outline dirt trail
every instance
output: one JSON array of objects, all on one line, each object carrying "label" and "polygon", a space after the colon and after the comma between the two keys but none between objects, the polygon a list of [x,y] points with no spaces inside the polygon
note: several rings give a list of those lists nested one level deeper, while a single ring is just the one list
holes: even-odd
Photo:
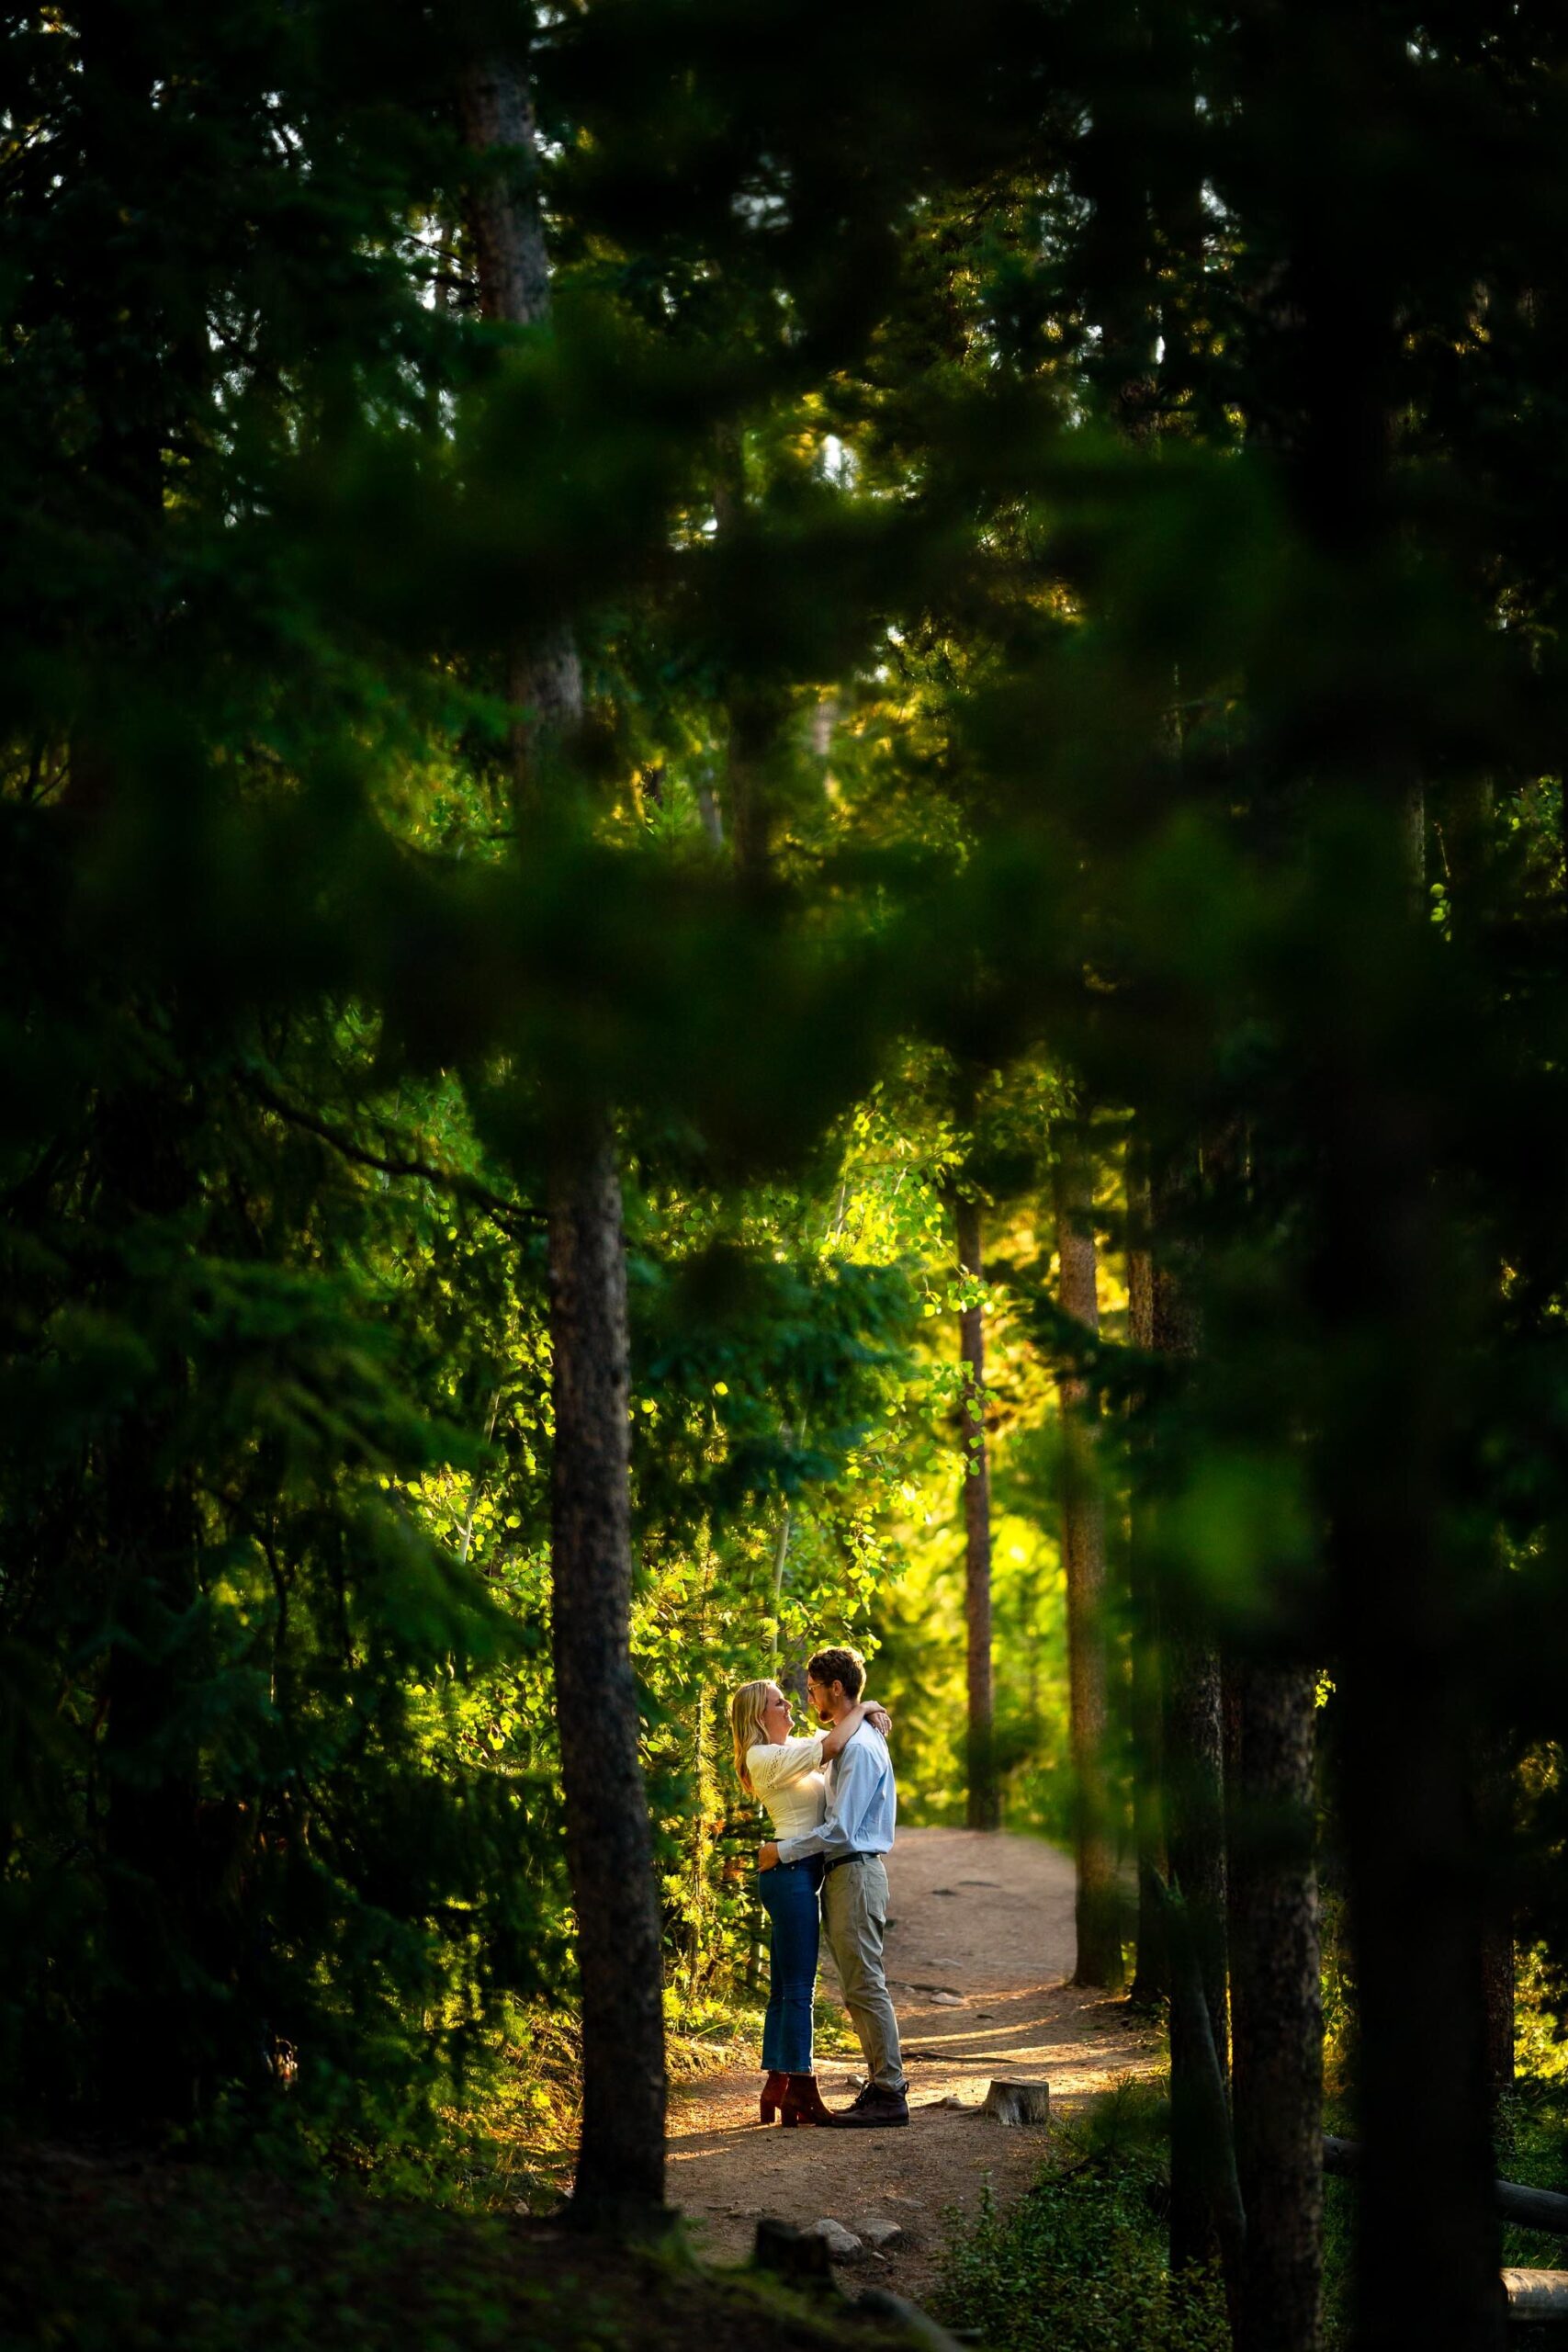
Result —
[{"label": "dirt trail", "polygon": [[[762,2130],[758,2120],[759,2072],[709,2076],[677,2095],[671,2109],[668,2190],[709,2258],[739,2259],[750,2251],[757,2216],[767,2212],[802,2225],[829,2215],[853,2228],[857,2217],[879,2213],[900,2223],[904,2237],[882,2257],[867,2257],[852,2275],[919,2299],[934,2278],[949,2208],[970,2209],[987,2177],[1002,2199],[1027,2188],[1045,2147],[1043,2132],[1000,2127],[976,2111],[994,2075],[1050,2082],[1053,2110],[1066,2112],[1121,2075],[1153,2070],[1157,2039],[1118,2002],[1068,1986],[1075,1953],[1072,1864],[1041,1842],[1021,1836],[937,1829],[901,1831],[889,1862],[891,1897],[886,1970],[900,2024],[910,2094],[910,2128],[871,2132]],[[829,2105],[848,2104],[859,2060],[824,2058],[819,2073]],[[827,1990],[837,1990],[825,1944],[822,1973]]]}]

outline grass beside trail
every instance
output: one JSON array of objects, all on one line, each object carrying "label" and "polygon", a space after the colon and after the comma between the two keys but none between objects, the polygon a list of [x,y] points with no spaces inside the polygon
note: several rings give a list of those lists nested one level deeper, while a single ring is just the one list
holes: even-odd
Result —
[{"label": "grass beside trail", "polygon": [[472,2214],[335,2194],[302,2195],[265,2176],[88,2156],[65,2149],[10,2149],[0,2162],[0,2204],[7,2217],[0,2256],[0,2344],[6,2352],[609,2352],[619,2346],[687,2352],[694,2342],[733,2352],[776,2352],[782,2332],[799,2352],[825,2352],[848,2341],[860,2352],[910,2352],[899,2329],[859,2316],[830,2289],[816,2308],[761,2276],[704,2271],[677,2235],[652,2251],[611,2247],[532,2218]]},{"label": "grass beside trail", "polygon": [[[1004,2211],[987,2201],[976,2217],[956,2226],[931,2309],[953,2328],[975,2330],[990,2352],[1227,2352],[1229,2335],[1218,2278],[1172,2281],[1166,2258],[1169,2189],[1168,2083],[1127,2080],[1096,2101],[1077,2121],[1054,2128],[1049,2155],[1027,2195]],[[1559,2076],[1524,2080],[1498,2107],[1495,2157],[1501,2177],[1561,2192],[1568,2191],[1568,2083]],[[1325,2180],[1322,2352],[1347,2352],[1352,2339],[1354,2184],[1337,2177]],[[1508,2226],[1500,2234],[1503,2265],[1557,2269],[1568,2260],[1568,2241]],[[1328,2107],[1328,2128],[1354,2137],[1354,2112],[1342,2095]]]},{"label": "grass beside trail", "polygon": [[1127,2078],[1092,2103],[1078,2120],[1054,2126],[1048,2157],[1024,2197],[1003,2211],[986,2199],[976,2218],[954,2233],[931,2311],[952,2329],[974,2330],[991,2352],[1228,2352],[1230,2337],[1219,2280],[1207,2273],[1179,2281],[1169,2276],[1166,2246],[1169,2194],[1168,2098],[1165,2084]]}]

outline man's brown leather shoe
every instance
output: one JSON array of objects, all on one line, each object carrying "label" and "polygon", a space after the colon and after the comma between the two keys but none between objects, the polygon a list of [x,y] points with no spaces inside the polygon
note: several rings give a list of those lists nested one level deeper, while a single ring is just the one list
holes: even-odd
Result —
[{"label": "man's brown leather shoe", "polygon": [[850,2109],[824,2116],[821,2120],[834,2128],[893,2128],[908,2125],[909,2119],[907,2093],[867,2086]]}]

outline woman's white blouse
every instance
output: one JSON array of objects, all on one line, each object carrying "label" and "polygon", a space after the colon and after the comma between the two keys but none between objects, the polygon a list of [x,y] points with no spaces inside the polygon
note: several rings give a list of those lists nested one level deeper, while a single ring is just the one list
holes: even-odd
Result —
[{"label": "woman's white blouse", "polygon": [[754,1791],[771,1814],[776,1839],[799,1835],[818,1828],[826,1812],[826,1781],[821,1767],[824,1735],[789,1737],[781,1743],[762,1743],[749,1748],[746,1760]]}]

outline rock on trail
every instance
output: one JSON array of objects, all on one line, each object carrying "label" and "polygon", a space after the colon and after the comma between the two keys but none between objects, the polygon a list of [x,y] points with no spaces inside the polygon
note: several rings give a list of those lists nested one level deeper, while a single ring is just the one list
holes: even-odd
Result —
[{"label": "rock on trail", "polygon": [[[886,1967],[902,2034],[912,2114],[908,2129],[850,2133],[760,2127],[756,2118],[760,2071],[711,2075],[673,2094],[667,2192],[709,2258],[740,2261],[750,2254],[757,2213],[772,2214],[806,2231],[829,2222],[857,2242],[853,2260],[899,2293],[919,2297],[935,2278],[949,2208],[971,2208],[987,2177],[999,2198],[1021,2193],[1033,2177],[1046,2142],[1041,2130],[1004,2129],[980,2113],[992,2080],[1049,2081],[1051,2113],[1065,2113],[1122,2074],[1154,2070],[1156,2037],[1120,2002],[1068,1984],[1075,1960],[1073,1865],[1038,1839],[1010,1834],[921,1828],[901,1832],[888,1865],[892,1899]],[[861,2074],[858,2056],[821,2061],[822,2093],[830,2106],[847,2105]],[[823,1989],[837,1989],[824,1946]]]}]

